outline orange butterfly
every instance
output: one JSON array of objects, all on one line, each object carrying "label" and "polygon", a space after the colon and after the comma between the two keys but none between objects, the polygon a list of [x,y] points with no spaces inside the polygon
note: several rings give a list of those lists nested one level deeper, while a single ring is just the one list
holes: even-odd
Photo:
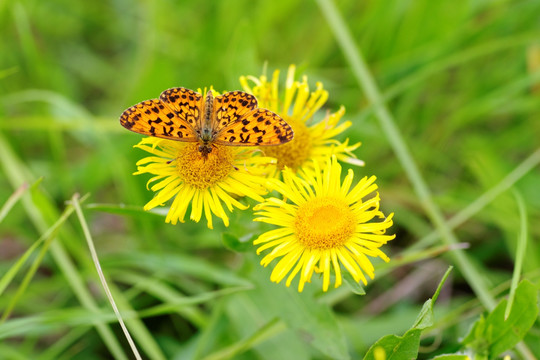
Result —
[{"label": "orange butterfly", "polygon": [[280,116],[268,110],[258,108],[256,99],[253,95],[240,91],[232,91],[214,97],[212,91],[208,91],[205,99],[200,93],[180,87],[164,90],[158,99],[147,100],[133,106],[124,111],[120,118],[120,124],[127,129],[141,134],[179,141],[192,142],[200,142],[199,150],[205,158],[212,150],[212,145],[247,146],[278,145],[291,141],[293,137],[293,130]]}]

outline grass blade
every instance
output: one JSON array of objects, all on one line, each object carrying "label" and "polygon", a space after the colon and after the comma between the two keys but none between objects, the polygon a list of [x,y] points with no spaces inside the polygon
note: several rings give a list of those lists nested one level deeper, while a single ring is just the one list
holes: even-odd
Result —
[{"label": "grass blade", "polygon": [[[67,252],[59,241],[52,241],[50,247],[50,251],[53,258],[61,270],[77,298],[86,309],[98,313],[99,309],[95,302]],[[33,178],[29,171],[23,163],[17,157],[1,133],[0,136],[0,163],[3,167],[9,181],[14,188],[20,184]],[[31,221],[38,230],[43,233],[49,228],[47,218],[51,216],[44,208],[36,206],[30,198],[23,197],[22,202],[27,213]],[[128,359],[111,329],[104,322],[96,322],[95,326],[97,331],[113,356],[117,359]],[[49,208],[54,209],[53,203],[44,196],[42,201],[48,201]]]},{"label": "grass blade", "polygon": [[[15,295],[11,299],[7,307],[4,311],[0,320],[1,325],[10,315],[19,298],[25,291],[37,270],[53,239],[55,239],[58,231],[62,225],[68,218],[74,210],[73,206],[68,206],[58,220],[32,245],[4,275],[0,280],[0,295],[1,295],[28,258],[40,244],[45,243],[38,256],[34,260],[30,268],[26,274]],[[82,202],[88,197],[84,196],[81,200]]]},{"label": "grass blade", "polygon": [[513,271],[509,296],[507,305],[505,311],[504,319],[507,319],[511,311],[514,300],[517,287],[518,286],[524,259],[527,241],[528,228],[527,223],[527,214],[524,201],[521,195],[518,191],[514,190],[513,193],[515,197],[518,207],[520,221],[520,225],[517,245],[515,265]]},{"label": "grass blade", "polygon": [[94,246],[93,241],[86,222],[84,215],[80,206],[78,193],[72,197],[71,203],[74,207],[89,247],[90,252],[104,290],[111,305],[123,331],[125,336],[136,359],[142,359],[133,341],[129,332],[126,327],[117,307],[114,299],[111,293],[104,275]]},{"label": "grass blade", "polygon": [[23,183],[8,199],[4,204],[0,210],[0,223],[2,222],[11,209],[17,202],[26,191],[28,188],[28,183]]}]

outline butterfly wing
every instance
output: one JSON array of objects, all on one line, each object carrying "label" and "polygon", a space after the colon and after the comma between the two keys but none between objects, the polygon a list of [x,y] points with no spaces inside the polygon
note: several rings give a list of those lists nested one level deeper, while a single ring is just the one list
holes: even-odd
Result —
[{"label": "butterfly wing", "polygon": [[151,99],[140,103],[133,106],[124,111],[120,118],[121,125],[127,129],[140,134],[179,141],[193,142],[198,140],[197,135],[192,125],[183,117],[179,116],[177,112],[172,109],[159,99]]},{"label": "butterfly wing", "polygon": [[252,146],[277,145],[289,142],[293,139],[294,134],[292,128],[278,115],[268,110],[258,108],[248,113],[243,115],[240,119],[230,124],[221,130],[215,138],[214,143],[219,145]]},{"label": "butterfly wing", "polygon": [[215,97],[213,104],[212,129],[214,135],[220,133],[223,129],[236,122],[242,119],[244,115],[252,111],[257,108],[257,99],[253,95],[240,91],[232,91]]},{"label": "butterfly wing", "polygon": [[197,132],[202,128],[202,126],[204,103],[202,95],[192,90],[181,87],[173,88],[163,91],[160,96],[160,100],[166,104],[171,110],[173,110],[177,117],[185,121]]}]

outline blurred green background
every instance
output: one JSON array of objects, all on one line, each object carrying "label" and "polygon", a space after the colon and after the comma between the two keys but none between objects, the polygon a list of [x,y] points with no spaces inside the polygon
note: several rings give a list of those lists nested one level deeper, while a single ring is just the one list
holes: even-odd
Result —
[{"label": "blurred green background", "polygon": [[[307,74],[311,86],[321,80],[330,94],[327,109],[334,112],[343,104],[353,125],[343,136],[363,144],[355,153],[367,166],[355,169],[356,176],[377,175],[384,213],[395,212],[395,239],[384,251],[398,261],[407,249],[435,249],[441,242],[424,240],[434,229],[350,67],[316,2],[299,0],[277,1],[61,1],[0,1],[0,204],[24,182],[42,181],[25,194],[0,223],[0,274],[6,273],[57,219],[74,193],[91,194],[82,204],[102,265],[121,309],[138,311],[127,324],[145,358],[193,358],[294,359],[359,358],[376,339],[387,334],[402,334],[412,323],[422,303],[431,296],[451,260],[446,254],[424,255],[422,262],[408,262],[377,273],[365,296],[357,296],[346,286],[323,295],[317,282],[300,295],[282,285],[271,284],[253,252],[237,253],[225,248],[221,238],[224,231],[246,241],[260,232],[260,224],[252,224],[250,211],[233,213],[230,228],[206,229],[204,222],[170,226],[162,217],[140,211],[153,194],[144,187],[148,177],[131,175],[144,152],[131,148],[141,137],[123,129],[117,120],[124,109],[140,101],[157,97],[164,89],[180,86],[195,89],[212,85],[219,91],[240,89],[238,77],[281,69],[283,80],[288,64],[298,64],[297,75]],[[529,240],[523,270],[527,277],[539,283],[540,175],[537,168],[540,127],[540,1],[389,1],[339,0],[337,6],[365,58],[436,202],[448,220],[502,182],[504,188],[513,184],[526,201]],[[130,352],[101,289],[78,219],[71,215],[41,256],[34,253],[0,298],[2,312],[16,299],[11,317],[0,326],[0,358],[25,359],[118,358]],[[520,223],[515,197],[505,191],[493,201],[484,203],[455,230],[460,241],[471,244],[467,252],[496,295],[508,289]],[[455,350],[471,322],[483,309],[457,267],[438,301],[436,328],[425,336],[420,359]],[[530,350],[540,357],[539,325],[527,338]],[[38,266],[27,288],[21,285],[32,263]],[[532,154],[520,174],[503,180]],[[305,325],[296,327],[282,320],[289,317]]]}]

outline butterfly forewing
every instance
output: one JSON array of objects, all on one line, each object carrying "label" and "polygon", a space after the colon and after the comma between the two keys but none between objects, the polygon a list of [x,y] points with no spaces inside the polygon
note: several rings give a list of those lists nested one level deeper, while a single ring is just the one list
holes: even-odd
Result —
[{"label": "butterfly forewing", "polygon": [[247,114],[257,108],[257,100],[253,95],[240,91],[233,91],[214,97],[213,109],[212,128],[214,134],[218,134],[223,129],[242,119]]},{"label": "butterfly forewing", "polygon": [[160,96],[160,100],[164,102],[169,108],[173,110],[178,118],[185,121],[194,129],[199,129],[203,126],[202,122],[202,114],[204,106],[203,97],[202,95],[192,90],[181,87],[173,88],[163,91]]},{"label": "butterfly forewing", "polygon": [[158,99],[153,99],[142,102],[131,107],[124,111],[120,118],[121,125],[130,130],[141,134],[163,138],[174,140],[187,141],[197,141],[197,137],[192,126],[183,119],[177,116],[175,112]]},{"label": "butterfly forewing", "polygon": [[292,128],[278,115],[266,109],[256,109],[244,115],[244,116],[237,121],[222,129],[213,142],[220,145],[251,146],[278,145],[291,141],[294,134]]}]

